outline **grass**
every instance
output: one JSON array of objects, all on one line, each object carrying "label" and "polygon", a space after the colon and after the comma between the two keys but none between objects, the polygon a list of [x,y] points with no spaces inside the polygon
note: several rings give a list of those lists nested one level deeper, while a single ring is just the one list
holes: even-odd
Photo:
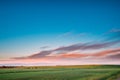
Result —
[{"label": "grass", "polygon": [[83,66],[85,67],[81,66],[56,66],[54,67],[27,67],[11,68],[4,68],[0,69],[0,80],[116,80],[119,76],[120,78],[120,66]]}]

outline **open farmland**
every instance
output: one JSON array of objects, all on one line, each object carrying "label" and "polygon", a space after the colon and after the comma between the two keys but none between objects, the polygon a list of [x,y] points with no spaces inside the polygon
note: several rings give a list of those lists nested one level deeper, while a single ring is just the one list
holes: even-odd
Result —
[{"label": "open farmland", "polygon": [[107,66],[87,66],[83,65],[85,66],[50,66],[52,67],[48,66],[40,67],[39,66],[33,67],[35,66],[27,67],[23,67],[7,68],[1,68],[0,71],[0,80],[117,80],[120,76],[120,66],[109,66],[111,65]]}]

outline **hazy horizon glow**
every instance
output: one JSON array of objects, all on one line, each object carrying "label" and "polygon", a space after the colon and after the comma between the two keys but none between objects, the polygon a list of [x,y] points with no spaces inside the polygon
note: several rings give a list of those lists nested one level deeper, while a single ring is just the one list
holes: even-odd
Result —
[{"label": "hazy horizon glow", "polygon": [[111,1],[106,0],[102,1],[102,0],[68,0],[29,0],[31,1],[25,0],[11,0],[13,1],[7,0],[0,0],[0,65],[71,65],[94,64],[116,64],[120,65],[120,25],[120,1],[116,0],[109,0]]}]

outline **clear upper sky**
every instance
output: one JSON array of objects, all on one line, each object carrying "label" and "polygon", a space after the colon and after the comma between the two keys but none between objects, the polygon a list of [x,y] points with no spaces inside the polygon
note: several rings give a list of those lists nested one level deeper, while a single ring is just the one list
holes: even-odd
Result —
[{"label": "clear upper sky", "polygon": [[[40,51],[42,46],[42,48],[52,46],[49,48],[53,48],[83,42],[85,42],[97,39],[98,37],[111,30],[120,28],[120,1],[118,0],[0,0],[0,58],[3,59],[16,56],[24,56],[32,54]],[[82,37],[80,36],[82,35],[87,35],[87,38],[86,36]]]},{"label": "clear upper sky", "polygon": [[0,39],[3,40],[21,36],[23,36],[35,34],[50,34],[63,33],[68,32],[73,30],[77,33],[84,32],[88,32],[92,33],[97,34],[104,32],[112,28],[116,28],[120,26],[120,2],[119,0],[0,0]]}]

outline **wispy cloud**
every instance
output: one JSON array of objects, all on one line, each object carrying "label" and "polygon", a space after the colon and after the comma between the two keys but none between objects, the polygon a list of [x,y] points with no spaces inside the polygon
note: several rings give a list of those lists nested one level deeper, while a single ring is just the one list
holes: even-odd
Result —
[{"label": "wispy cloud", "polygon": [[107,56],[107,59],[118,60],[120,61],[120,51],[119,54],[118,54]]},{"label": "wispy cloud", "polygon": [[114,29],[116,28],[112,29],[108,32],[120,32],[120,29]]},{"label": "wispy cloud", "polygon": [[42,46],[44,47],[40,47],[40,49],[45,49],[50,47],[48,46]]},{"label": "wispy cloud", "polygon": [[107,32],[108,36],[108,39],[106,40],[120,40],[120,29],[111,29],[111,30]]},{"label": "wispy cloud", "polygon": [[73,31],[68,31],[70,32],[66,32],[62,34],[58,35],[58,38],[66,37],[69,36],[73,34]]},{"label": "wispy cloud", "polygon": [[114,57],[114,58],[117,57],[118,58],[119,57],[120,60],[120,56],[118,56],[116,55],[120,55],[120,48],[117,49],[109,49],[98,52],[89,54],[90,53],[80,53],[82,52],[78,53],[72,53],[68,54],[67,52],[67,54],[63,54],[59,55],[60,57],[67,58],[87,58],[85,57],[90,58],[106,58],[106,59]]},{"label": "wispy cloud", "polygon": [[57,38],[61,39],[62,38],[78,38],[87,36],[88,33],[83,32],[85,33],[81,32],[82,33],[76,33],[73,31],[68,31],[70,32],[66,32],[57,36]]},{"label": "wispy cloud", "polygon": [[[16,57],[13,59],[19,59],[32,58],[30,59],[35,58],[40,58],[45,57],[55,52],[58,54],[64,54],[72,51],[81,50],[96,50],[103,49],[104,47],[104,49],[112,46],[116,44],[120,43],[120,41],[112,41],[114,42],[110,42],[98,43],[81,43],[68,46],[62,47],[57,48],[52,50],[45,50],[40,52],[36,54],[31,55],[26,57]],[[97,53],[96,55],[98,55]]]},{"label": "wispy cloud", "polygon": [[120,54],[120,48],[116,49],[108,49],[103,51],[97,52],[99,53],[95,53],[91,56],[102,57],[104,56],[105,57],[112,55]]},{"label": "wispy cloud", "polygon": [[[62,64],[66,61],[68,64],[69,60],[70,60],[77,63],[77,65],[80,61],[83,65],[83,61],[85,63],[99,63],[104,64],[102,63],[106,64],[108,63],[117,64],[120,62],[116,61],[112,61],[115,60],[119,60],[120,58],[120,50],[119,46],[120,42],[119,34],[120,34],[119,30],[112,30],[106,35],[110,35],[109,36],[100,37],[104,39],[104,40],[101,41],[100,39],[99,41],[97,40],[89,42],[83,42],[71,45],[59,47],[57,48],[46,50],[44,50],[44,48],[46,48],[47,47],[43,47],[42,46],[43,50],[38,53],[32,55],[21,57],[15,57],[11,59],[18,60],[18,61],[21,60],[31,60],[29,61],[37,60],[39,62],[44,61],[42,62],[47,61],[54,63],[55,61],[59,61],[55,63],[57,64]],[[62,38],[64,35],[64,37],[72,34],[72,32],[69,32],[64,34],[63,33]],[[107,37],[108,37],[110,38],[108,39]],[[105,39],[106,37],[107,39]],[[60,63],[59,62],[60,60]]]},{"label": "wispy cloud", "polygon": [[86,43],[81,43],[68,46],[58,48],[52,51],[69,51],[82,50],[93,50],[98,49],[107,48],[114,45],[118,43],[120,43],[120,41],[113,41],[111,42],[104,42],[96,43],[92,42]]}]

